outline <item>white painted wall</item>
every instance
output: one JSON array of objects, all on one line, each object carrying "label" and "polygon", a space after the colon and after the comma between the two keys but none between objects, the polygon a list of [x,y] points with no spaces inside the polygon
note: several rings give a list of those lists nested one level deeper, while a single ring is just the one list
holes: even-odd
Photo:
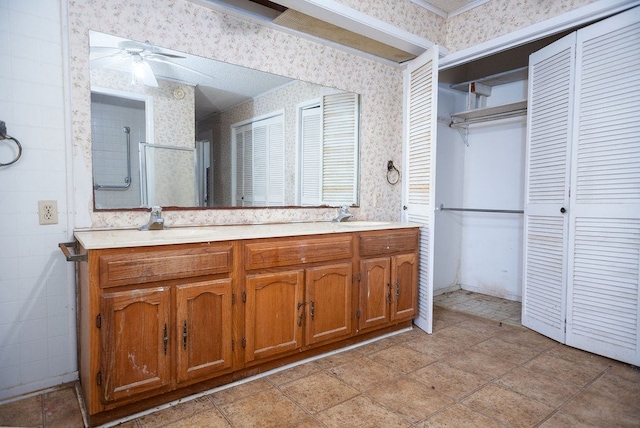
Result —
[{"label": "white painted wall", "polygon": [[[526,119],[522,117],[471,125],[468,134],[469,147],[465,147],[456,131],[446,130],[444,124],[439,127],[438,144],[436,203],[451,207],[519,210],[523,208],[524,182],[524,158]],[[459,288],[514,300],[521,300],[522,276],[522,240],[523,216],[519,214],[456,212],[444,211],[436,213],[434,290],[436,294]],[[527,83],[523,81],[494,87],[491,95],[486,102],[488,106],[525,99]],[[458,100],[446,96],[447,92],[441,90],[439,96],[457,104]],[[448,108],[444,106],[438,112],[443,112]],[[453,108],[458,111],[465,108]]]},{"label": "white painted wall", "polygon": [[[463,92],[452,90],[446,85],[440,85],[438,97],[438,119],[436,157],[436,187],[435,194],[436,208],[441,204],[450,207],[460,207],[463,203],[464,165],[465,159],[465,145],[459,132],[448,125],[452,113],[465,110],[466,97]],[[462,214],[453,212],[435,211],[434,263],[434,295],[438,295],[443,293],[460,289],[460,276],[462,249]]]},{"label": "white painted wall", "polygon": [[[57,245],[70,239],[72,227],[68,220],[68,193],[66,140],[67,117],[63,68],[63,37],[60,0],[0,1],[0,119],[6,122],[8,134],[18,139],[23,147],[23,155],[17,163],[0,170],[0,400],[77,379],[75,328],[75,293],[73,264],[66,262]],[[54,225],[38,225],[38,200],[57,200],[59,223]],[[6,141],[0,141],[0,164],[10,161],[12,154]]]}]

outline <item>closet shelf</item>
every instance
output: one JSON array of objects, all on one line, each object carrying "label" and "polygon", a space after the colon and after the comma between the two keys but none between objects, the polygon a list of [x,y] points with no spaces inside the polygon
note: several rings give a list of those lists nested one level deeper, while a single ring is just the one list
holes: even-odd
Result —
[{"label": "closet shelf", "polygon": [[452,128],[467,126],[469,124],[518,116],[526,114],[527,108],[527,100],[523,100],[517,102],[496,106],[480,108],[452,114],[451,116],[452,120],[450,124]]},{"label": "closet shelf", "polygon": [[465,82],[455,84],[451,84],[451,88],[463,92],[468,92],[470,83],[478,83],[489,86],[495,86],[510,83],[517,81],[526,80],[528,77],[528,66],[523,67],[512,70]]}]

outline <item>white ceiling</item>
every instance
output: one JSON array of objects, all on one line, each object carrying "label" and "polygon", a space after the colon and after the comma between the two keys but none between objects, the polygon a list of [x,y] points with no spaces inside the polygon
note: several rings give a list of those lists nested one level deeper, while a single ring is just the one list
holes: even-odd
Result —
[{"label": "white ceiling", "polygon": [[446,18],[451,17],[471,9],[489,1],[490,0],[409,0],[412,2],[428,10]]}]

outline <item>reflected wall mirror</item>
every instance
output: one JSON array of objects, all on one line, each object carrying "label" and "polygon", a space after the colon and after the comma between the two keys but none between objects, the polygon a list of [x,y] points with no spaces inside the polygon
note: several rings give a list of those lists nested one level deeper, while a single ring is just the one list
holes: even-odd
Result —
[{"label": "reflected wall mirror", "polygon": [[90,31],[90,44],[93,182],[95,209],[131,209],[158,205],[168,208],[272,207],[357,205],[359,182],[359,98],[357,94],[183,53],[102,33]]}]

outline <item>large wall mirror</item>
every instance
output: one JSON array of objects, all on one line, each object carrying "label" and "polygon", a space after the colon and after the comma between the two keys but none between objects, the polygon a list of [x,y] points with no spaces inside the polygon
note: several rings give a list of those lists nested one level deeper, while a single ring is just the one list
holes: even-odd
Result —
[{"label": "large wall mirror", "polygon": [[158,205],[169,208],[216,207],[333,206],[358,204],[359,172],[359,98],[357,94],[191,55],[102,33],[90,31],[92,142],[93,182],[95,209],[130,209]]}]

